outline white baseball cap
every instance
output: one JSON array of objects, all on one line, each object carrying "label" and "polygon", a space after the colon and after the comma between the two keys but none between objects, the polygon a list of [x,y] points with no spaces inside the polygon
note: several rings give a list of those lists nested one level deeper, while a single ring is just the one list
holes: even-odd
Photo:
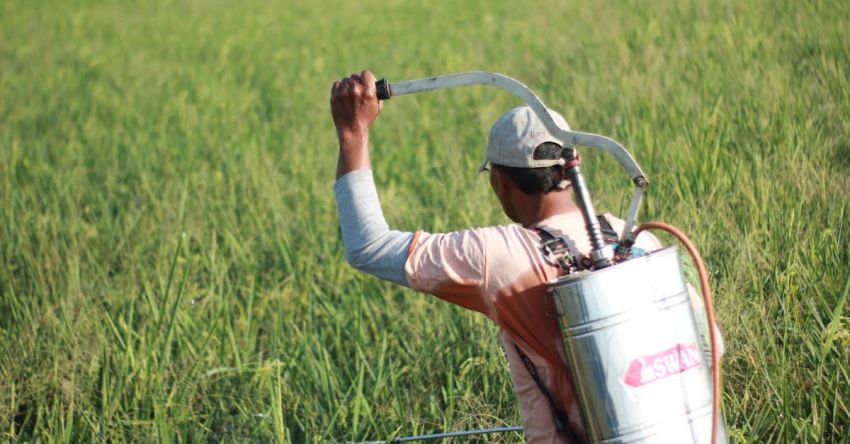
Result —
[{"label": "white baseball cap", "polygon": [[[561,145],[561,141],[551,135],[531,108],[527,106],[521,106],[513,109],[501,116],[491,128],[489,136],[486,157],[478,169],[479,173],[483,171],[489,162],[510,167],[531,168],[541,168],[563,163],[563,159],[533,159],[534,149],[543,143],[550,142]],[[566,130],[571,130],[563,116],[552,110],[548,110],[557,125]]]}]

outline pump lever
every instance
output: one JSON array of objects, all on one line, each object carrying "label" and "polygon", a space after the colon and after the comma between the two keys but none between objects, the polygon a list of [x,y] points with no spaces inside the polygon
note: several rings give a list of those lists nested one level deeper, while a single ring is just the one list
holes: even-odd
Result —
[{"label": "pump lever", "polygon": [[387,100],[396,96],[470,85],[487,85],[496,87],[511,93],[524,101],[535,112],[549,132],[561,141],[563,146],[573,147],[579,145],[597,148],[614,155],[625,170],[636,187],[645,188],[648,182],[644,173],[630,153],[619,143],[607,137],[595,134],[567,130],[560,128],[551,116],[543,102],[524,84],[510,77],[496,73],[480,71],[466,72],[391,83],[386,78],[376,82],[377,95],[380,100]]},{"label": "pump lever", "polygon": [[[570,157],[577,156],[574,147],[578,145],[594,147],[610,153],[615,156],[629,175],[636,188],[627,217],[626,230],[630,230],[636,217],[642,193],[648,182],[642,170],[632,156],[622,145],[611,139],[600,135],[573,131],[562,128],[555,122],[544,103],[527,86],[512,78],[501,74],[481,71],[468,72],[390,83],[385,78],[376,82],[376,92],[379,100],[387,100],[395,96],[470,85],[489,85],[508,91],[524,101],[533,110],[549,133],[561,142],[562,147],[571,149]],[[576,166],[571,173],[576,176],[572,186],[583,209],[586,226],[593,250],[593,260],[600,269],[610,263],[610,248],[602,240],[602,235],[593,213],[593,206],[579,170]],[[629,233],[624,230],[623,238]]]}]

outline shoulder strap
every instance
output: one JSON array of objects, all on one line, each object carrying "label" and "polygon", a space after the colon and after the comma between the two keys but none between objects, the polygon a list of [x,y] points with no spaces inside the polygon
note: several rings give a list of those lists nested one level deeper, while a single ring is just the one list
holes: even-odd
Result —
[{"label": "shoulder strap", "polygon": [[[585,257],[579,252],[571,252],[569,246],[563,238],[555,236],[545,228],[541,226],[535,226],[531,228],[541,237],[541,245],[544,255],[551,264],[560,266],[567,275],[575,269],[590,268],[592,264],[589,259]],[[604,241],[608,244],[617,244],[619,240],[618,234],[604,215],[597,215]]]},{"label": "shoulder strap", "polygon": [[570,273],[575,263],[575,258],[570,249],[569,245],[563,238],[555,236],[545,228],[540,226],[536,226],[532,228],[541,237],[541,249],[547,261],[554,265],[559,266],[566,273]]},{"label": "shoulder strap", "polygon": [[554,242],[557,238],[545,228],[540,226],[535,226],[531,228],[538,233],[544,243]]},{"label": "shoulder strap", "polygon": [[513,344],[524,365],[550,405],[553,412],[556,426],[559,432],[563,433],[570,442],[577,443],[578,441],[569,426],[568,420],[564,412],[555,401],[551,393],[541,379],[535,365],[516,343]]},{"label": "shoulder strap", "polygon": [[603,236],[606,243],[611,244],[619,242],[618,234],[604,215],[600,214],[601,215],[597,215],[597,219],[600,225]]}]

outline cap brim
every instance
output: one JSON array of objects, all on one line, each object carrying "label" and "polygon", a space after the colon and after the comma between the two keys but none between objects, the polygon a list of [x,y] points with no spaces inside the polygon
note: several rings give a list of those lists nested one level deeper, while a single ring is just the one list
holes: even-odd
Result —
[{"label": "cap brim", "polygon": [[479,174],[485,171],[489,162],[489,160],[485,159],[480,165],[477,171],[478,171]]}]

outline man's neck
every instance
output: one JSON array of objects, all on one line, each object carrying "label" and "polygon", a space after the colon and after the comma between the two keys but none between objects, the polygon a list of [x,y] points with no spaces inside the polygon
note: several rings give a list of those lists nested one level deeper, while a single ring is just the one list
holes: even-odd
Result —
[{"label": "man's neck", "polygon": [[521,206],[517,208],[518,212],[519,221],[523,226],[527,228],[538,224],[542,221],[557,215],[575,213],[580,214],[578,208],[574,202],[572,196],[572,190],[568,188],[566,190],[537,195],[530,199],[525,200]]}]

